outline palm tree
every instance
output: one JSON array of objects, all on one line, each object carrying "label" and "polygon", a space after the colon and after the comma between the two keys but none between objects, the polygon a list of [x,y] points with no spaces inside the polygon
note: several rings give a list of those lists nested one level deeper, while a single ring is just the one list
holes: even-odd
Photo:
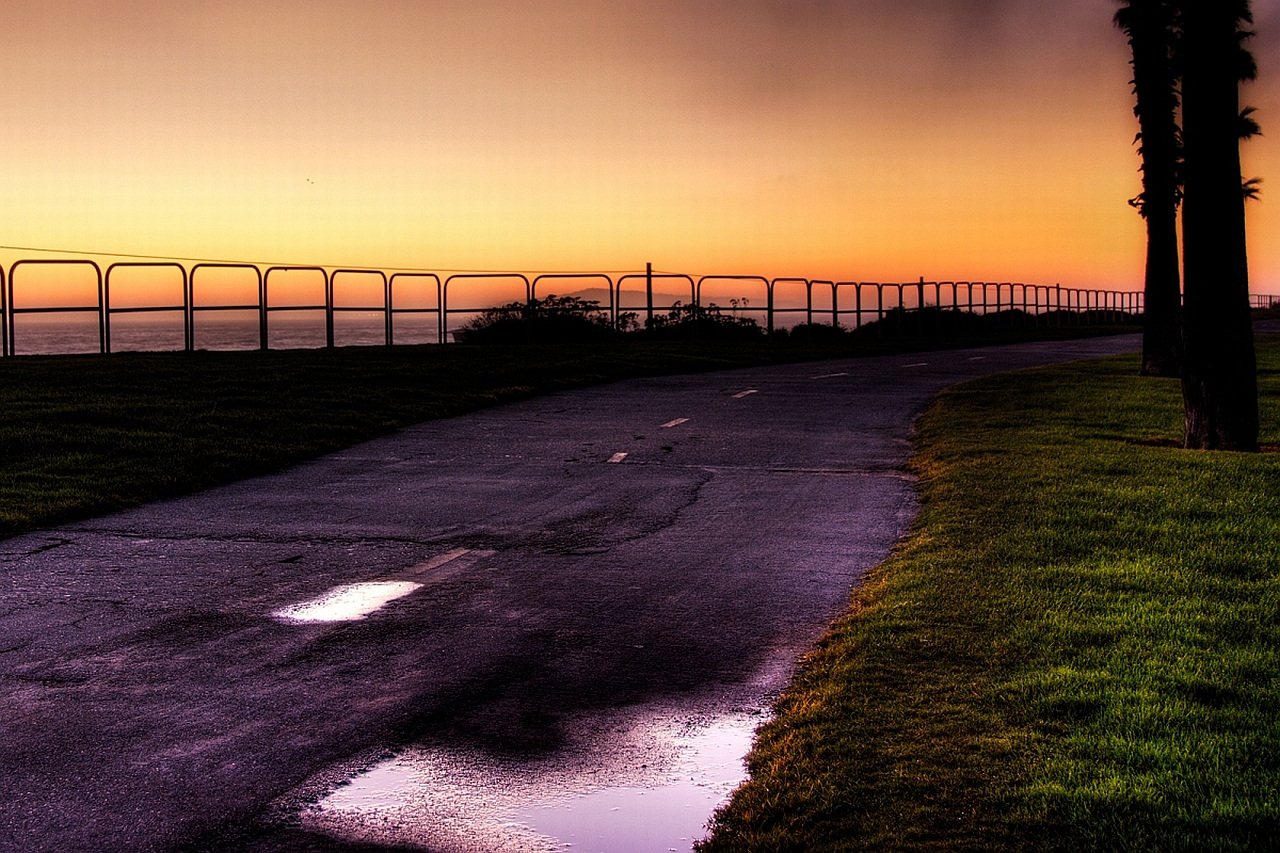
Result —
[{"label": "palm tree", "polygon": [[1256,123],[1239,108],[1239,81],[1256,77],[1256,66],[1241,42],[1250,35],[1241,25],[1252,21],[1248,0],[1182,0],[1181,7],[1182,111],[1184,161],[1183,172],[1184,308],[1182,385],[1185,415],[1185,446],[1189,448],[1256,451],[1258,426],[1256,367],[1248,294],[1248,276],[1239,142],[1242,135],[1256,133]]},{"label": "palm tree", "polygon": [[1179,103],[1173,64],[1174,12],[1168,0],[1120,0],[1124,4],[1115,14],[1114,22],[1127,35],[1132,52],[1134,112],[1138,120],[1143,191],[1130,202],[1146,220],[1147,248],[1144,287],[1144,326],[1142,374],[1154,376],[1180,376],[1181,348],[1181,295],[1176,212],[1181,199],[1178,178],[1180,143],[1176,114]]}]

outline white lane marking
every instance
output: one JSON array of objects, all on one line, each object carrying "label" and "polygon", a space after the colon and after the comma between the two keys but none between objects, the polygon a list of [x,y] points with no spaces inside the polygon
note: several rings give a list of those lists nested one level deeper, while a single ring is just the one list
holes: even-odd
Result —
[{"label": "white lane marking", "polygon": [[849,372],[837,372],[839,373],[834,373],[812,376],[811,379],[821,379],[834,378],[848,376]]},{"label": "white lane marking", "polygon": [[437,568],[470,553],[470,549],[464,548],[459,548],[436,556],[422,563],[413,566],[406,570],[405,574],[410,575],[420,575]]},{"label": "white lane marking", "polygon": [[615,464],[622,462],[629,454],[626,452],[616,452],[607,461],[608,463]]},{"label": "white lane marking", "polygon": [[919,363],[915,363],[907,364],[903,365],[903,368],[911,368],[927,366],[929,362],[923,362]]},{"label": "white lane marking", "polygon": [[758,390],[754,389],[749,389],[751,390],[746,390],[732,396],[735,399],[741,399],[746,397],[750,395],[758,393]]},{"label": "white lane marking", "polygon": [[668,422],[660,426],[663,428],[671,428],[687,422],[689,421],[689,418],[677,418],[673,420]]},{"label": "white lane marking", "polygon": [[421,584],[409,581],[376,581],[337,586],[317,598],[280,609],[271,614],[274,618],[290,622],[334,622],[359,620],[394,600],[408,595],[421,588]]},{"label": "white lane marking", "polygon": [[972,361],[983,360],[987,357],[985,356],[978,356],[974,357],[970,357],[969,360]]}]

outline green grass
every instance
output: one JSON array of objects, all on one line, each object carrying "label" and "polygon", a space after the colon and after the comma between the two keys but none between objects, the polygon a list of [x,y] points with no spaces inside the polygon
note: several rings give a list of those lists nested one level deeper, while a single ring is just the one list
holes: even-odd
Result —
[{"label": "green grass", "polygon": [[[719,816],[704,852],[866,850],[1246,851],[1280,849],[1280,455],[1186,452],[1173,446],[1181,436],[1181,402],[1177,381],[1138,378],[1136,355],[975,380],[943,393],[920,421],[915,462],[924,500],[911,537],[853,594],[852,609],[811,652],[749,758],[751,778]],[[1280,337],[1258,339],[1264,443],[1280,442]]]},{"label": "green grass", "polygon": [[996,330],[979,337],[871,340],[836,346],[745,344],[641,343],[522,347],[433,346],[268,352],[119,354],[110,356],[61,356],[0,359],[0,538],[269,472],[416,423],[553,391],[644,375],[702,371],[807,359],[1133,331],[1123,326]]}]

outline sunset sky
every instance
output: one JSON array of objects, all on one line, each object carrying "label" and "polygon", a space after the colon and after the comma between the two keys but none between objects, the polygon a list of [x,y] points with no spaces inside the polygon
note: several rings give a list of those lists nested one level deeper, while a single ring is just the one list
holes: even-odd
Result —
[{"label": "sunset sky", "polygon": [[[1132,289],[1141,287],[1143,224],[1125,200],[1139,192],[1127,50],[1109,0],[259,0],[241,2],[118,0],[2,0],[5,47],[0,53],[0,244],[213,258],[445,269],[635,270],[651,260],[658,269],[873,280],[990,279]],[[1254,1],[1261,80],[1244,90],[1267,135],[1245,144],[1245,173],[1270,179],[1249,209],[1254,291],[1280,293],[1280,194],[1280,51],[1280,0]]]}]

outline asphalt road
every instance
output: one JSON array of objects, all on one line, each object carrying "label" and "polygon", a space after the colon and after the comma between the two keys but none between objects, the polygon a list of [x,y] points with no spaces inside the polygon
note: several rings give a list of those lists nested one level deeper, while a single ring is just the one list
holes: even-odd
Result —
[{"label": "asphalt road", "polygon": [[[416,427],[274,475],[0,543],[0,851],[368,850],[272,823],[270,803],[351,757],[432,739],[496,756],[553,754],[567,745],[564,722],[635,705],[707,695],[787,668],[845,605],[850,588],[903,535],[915,510],[912,480],[904,473],[911,423],[940,388],[980,374],[1136,349],[1135,336],[819,363],[632,381],[560,394]],[[270,615],[343,583],[412,579],[423,587],[358,621],[315,624],[283,621]]]}]

